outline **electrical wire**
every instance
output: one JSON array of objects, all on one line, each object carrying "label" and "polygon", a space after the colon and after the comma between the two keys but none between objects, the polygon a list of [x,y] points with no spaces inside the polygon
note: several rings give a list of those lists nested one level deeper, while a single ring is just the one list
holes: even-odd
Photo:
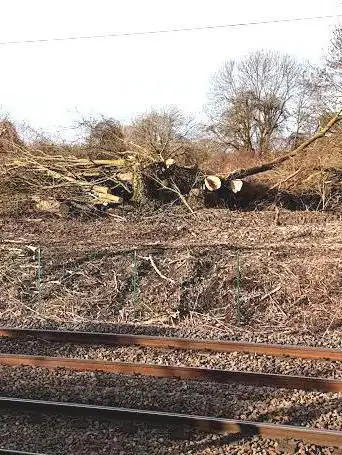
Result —
[{"label": "electrical wire", "polygon": [[338,18],[342,17],[342,15],[324,15],[326,16],[303,17],[258,21],[250,22],[199,26],[180,28],[175,28],[160,30],[128,32],[122,32],[106,34],[83,36],[73,36],[37,39],[30,39],[7,41],[0,41],[0,46],[11,45],[30,44],[34,44],[56,42],[81,40],[102,39],[123,37],[142,36],[165,34],[184,32],[202,31],[209,30],[215,30],[229,28],[254,26],[283,23],[299,22],[303,21],[322,20]]}]

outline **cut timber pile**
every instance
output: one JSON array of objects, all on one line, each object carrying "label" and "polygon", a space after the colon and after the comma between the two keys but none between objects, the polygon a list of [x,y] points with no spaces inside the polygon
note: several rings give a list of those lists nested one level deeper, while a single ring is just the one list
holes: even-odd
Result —
[{"label": "cut timber pile", "polygon": [[[60,188],[58,187],[79,189],[86,195],[101,203],[121,203],[123,199],[125,192],[130,193],[131,188],[127,188],[127,183],[133,183],[133,165],[127,160],[96,160],[82,159],[71,157],[58,156],[30,155],[25,154],[24,158],[11,160],[7,167],[9,173],[17,173],[23,181],[29,186],[35,183],[45,189],[49,186],[54,189]],[[121,196],[113,194],[109,191],[119,188],[117,192],[122,192]],[[127,172],[120,172],[123,168]]]},{"label": "cut timber pile", "polygon": [[10,157],[4,162],[2,172],[2,199],[8,191],[8,195],[21,189],[22,193],[28,194],[39,210],[51,205],[70,204],[74,209],[91,210],[89,209],[101,210],[126,203],[140,203],[145,199],[152,199],[167,202],[186,196],[197,183],[199,172],[197,168],[184,168],[177,165],[170,159],[163,162],[154,162],[141,160],[127,152],[124,159],[92,159],[58,155],[49,155],[42,152],[36,152],[20,149],[15,155]]},{"label": "cut timber pile", "polygon": [[[72,157],[43,155],[43,153],[32,153],[22,149],[16,156],[7,160],[4,166],[5,174],[2,179],[2,197],[6,193],[20,192],[21,196],[26,195],[40,212],[53,207],[54,212],[63,203],[72,205],[76,208],[89,208],[98,205],[118,204],[122,202],[126,194],[131,192],[130,183],[133,179],[128,172],[120,176],[120,170],[124,167],[132,172],[128,161],[124,160],[96,160],[80,159]],[[8,185],[3,185],[5,180]]]},{"label": "cut timber pile", "polygon": [[[17,210],[22,211],[22,204],[29,202],[32,211],[49,212],[61,216],[66,208],[68,213],[109,213],[113,208],[129,204],[140,204],[147,201],[172,202],[182,203],[192,212],[187,196],[194,195],[204,201],[206,205],[219,205],[223,202],[226,207],[244,208],[251,207],[251,202],[279,201],[290,208],[296,208],[294,197],[281,188],[282,184],[294,179],[300,173],[300,169],[293,170],[270,185],[272,179],[261,181],[249,180],[260,173],[277,173],[284,163],[292,162],[303,156],[303,152],[317,140],[323,137],[342,117],[337,113],[324,128],[293,151],[251,168],[234,170],[226,175],[207,175],[197,167],[182,167],[171,159],[164,161],[146,154],[126,151],[114,159],[94,159],[48,153],[38,150],[31,150],[18,143],[13,153],[8,154],[3,160],[1,172],[1,206],[12,205],[17,201]],[[329,169],[310,170],[311,175],[325,175],[323,191],[313,205],[316,209],[322,200],[321,208],[326,208],[327,187],[340,187],[342,166]]]}]

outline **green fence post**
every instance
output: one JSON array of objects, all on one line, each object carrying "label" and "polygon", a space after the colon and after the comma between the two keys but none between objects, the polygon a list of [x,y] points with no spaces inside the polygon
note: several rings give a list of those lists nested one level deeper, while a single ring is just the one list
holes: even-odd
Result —
[{"label": "green fence post", "polygon": [[42,302],[41,301],[41,295],[42,275],[41,256],[41,248],[39,245],[36,251],[37,263],[37,264],[36,285],[38,293],[38,303]]},{"label": "green fence post", "polygon": [[241,280],[240,259],[240,255],[239,250],[237,250],[236,255],[236,296],[237,316],[238,323],[240,326],[241,320],[241,305],[240,292]]},{"label": "green fence post", "polygon": [[135,309],[137,302],[137,288],[138,276],[137,257],[137,252],[135,249],[133,256],[133,274],[132,278],[133,292],[133,296],[134,312],[134,316],[135,314]]}]

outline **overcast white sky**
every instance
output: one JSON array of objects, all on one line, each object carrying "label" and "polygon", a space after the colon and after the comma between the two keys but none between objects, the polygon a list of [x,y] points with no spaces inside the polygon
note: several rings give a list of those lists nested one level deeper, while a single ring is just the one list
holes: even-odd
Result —
[{"label": "overcast white sky", "polygon": [[[0,46],[0,107],[15,120],[28,122],[35,128],[42,128],[51,132],[64,131],[81,114],[105,114],[127,122],[134,115],[150,108],[173,104],[199,116],[206,101],[210,77],[225,60],[243,55],[256,48],[273,48],[318,63],[328,45],[330,33],[337,19],[319,21],[303,22],[173,34],[62,42]],[[322,15],[342,14],[342,2],[337,0],[289,0],[285,1],[263,0],[120,0],[1,0],[1,15],[0,41],[153,30],[169,28],[208,25]]]}]

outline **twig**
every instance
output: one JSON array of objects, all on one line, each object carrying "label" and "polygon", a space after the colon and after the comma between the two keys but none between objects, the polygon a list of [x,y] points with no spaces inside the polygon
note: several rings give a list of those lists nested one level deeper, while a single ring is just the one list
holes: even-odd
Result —
[{"label": "twig", "polygon": [[147,256],[149,257],[139,256],[141,259],[148,260],[155,271],[159,277],[174,284],[175,282],[174,280],[170,278],[165,276],[157,267],[153,259],[152,255]]},{"label": "twig", "polygon": [[282,313],[285,318],[289,317],[288,316],[285,312],[276,301],[274,298],[271,298],[272,301],[276,308]]},{"label": "twig", "polygon": [[159,178],[155,177],[152,178],[162,187],[162,188],[170,191],[174,193],[179,197],[182,202],[188,209],[191,213],[195,215],[195,213],[194,211],[188,203],[178,187],[171,178],[171,182],[172,186],[170,187],[164,184]]},{"label": "twig", "polygon": [[263,301],[272,295],[277,292],[281,289],[281,285],[278,286],[264,295],[260,300],[261,303]]},{"label": "twig", "polygon": [[304,169],[300,168],[299,169],[295,171],[295,172],[288,176],[286,178],[272,186],[270,189],[271,190],[272,190],[278,187],[279,189],[281,185],[287,182],[294,177],[300,172]]},{"label": "twig", "polygon": [[194,210],[191,207],[188,203],[185,198],[180,191],[177,185],[172,181],[172,188],[169,188],[172,190],[178,195],[182,202],[188,209],[192,214],[195,214]]},{"label": "twig", "polygon": [[21,301],[19,301],[20,305],[21,305],[25,308],[33,313],[40,319],[46,321],[47,319],[39,314],[39,312],[38,312],[32,308],[25,304]]},{"label": "twig", "polygon": [[337,312],[335,313],[334,313],[332,318],[326,329],[321,338],[321,339],[325,339],[324,338],[329,331],[332,325],[335,320]]}]

